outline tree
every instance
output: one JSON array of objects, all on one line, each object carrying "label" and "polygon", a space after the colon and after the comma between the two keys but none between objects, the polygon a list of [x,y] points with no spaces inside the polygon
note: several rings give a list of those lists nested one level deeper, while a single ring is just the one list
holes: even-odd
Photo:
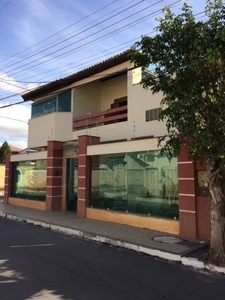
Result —
[{"label": "tree", "polygon": [[11,153],[10,147],[7,142],[8,141],[5,141],[0,148],[0,163],[4,163],[3,164],[5,163],[5,159],[6,155]]},{"label": "tree", "polygon": [[169,158],[180,153],[181,149],[184,144],[188,145],[189,158],[193,161],[206,161],[211,205],[211,238],[208,262],[216,264],[225,264],[225,7],[221,0],[207,0],[205,11],[206,20],[196,20],[191,7],[185,3],[180,14],[174,14],[168,6],[164,8],[164,16],[158,20],[158,25],[156,29],[156,33],[153,37],[143,36],[140,41],[135,44],[136,51],[130,56],[136,67],[148,68],[154,66],[155,70],[152,75],[142,80],[143,88],[151,89],[153,93],[163,92],[161,103],[163,109],[158,119],[165,122],[168,134],[158,139],[163,151],[168,151]]}]

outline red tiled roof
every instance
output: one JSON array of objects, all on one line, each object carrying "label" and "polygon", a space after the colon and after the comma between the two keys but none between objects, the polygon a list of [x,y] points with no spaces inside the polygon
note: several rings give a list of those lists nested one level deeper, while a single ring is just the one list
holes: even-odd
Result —
[{"label": "red tiled roof", "polygon": [[11,153],[12,152],[21,152],[22,150],[22,149],[12,146],[10,146]]}]

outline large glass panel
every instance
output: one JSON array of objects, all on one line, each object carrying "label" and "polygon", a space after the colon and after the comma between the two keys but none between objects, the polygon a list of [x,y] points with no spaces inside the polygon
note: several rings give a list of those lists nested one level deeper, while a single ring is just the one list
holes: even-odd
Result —
[{"label": "large glass panel", "polygon": [[115,154],[111,155],[106,155],[94,156],[92,160],[92,194],[91,198],[90,205],[94,207],[98,207],[107,209],[122,210],[126,210],[127,201],[126,200],[127,196],[126,183],[126,175],[125,162],[124,160],[125,154]]},{"label": "large glass panel", "polygon": [[54,98],[51,98],[43,102],[42,108],[42,112],[39,112],[39,115],[43,114],[43,115],[51,113],[56,111],[56,97],[52,97]]},{"label": "large glass panel", "polygon": [[71,110],[71,90],[68,90],[63,92],[58,95],[58,111],[65,112],[70,112]]},{"label": "large glass panel", "polygon": [[39,103],[35,104],[32,105],[32,118],[34,118],[43,115],[51,113],[56,111],[56,97],[53,97]]},{"label": "large glass panel", "polygon": [[31,111],[31,118],[34,118],[38,116],[38,105],[34,105],[33,103]]},{"label": "large glass panel", "polygon": [[34,200],[45,201],[46,195],[46,174],[47,160],[34,160],[32,161],[26,161],[18,162],[14,163],[13,172],[12,195],[14,197],[18,198]]},{"label": "large glass panel", "polygon": [[78,159],[76,158],[69,158],[67,161],[68,175],[67,180],[68,189],[66,190],[68,191],[67,196],[67,209],[72,211],[76,211],[77,207],[77,199],[78,181]]},{"label": "large glass panel", "polygon": [[173,218],[178,218],[178,196],[177,159],[175,158],[169,162],[166,155],[162,156],[159,151],[149,151],[147,152],[138,152],[119,154],[101,155],[92,157],[92,193],[90,206],[111,210],[119,210],[133,213]]},{"label": "large glass panel", "polygon": [[71,90],[67,90],[61,93],[56,96],[50,98],[38,103],[35,103],[32,105],[32,109],[31,116],[33,118],[43,115],[58,111],[59,112],[67,112],[71,111]]}]

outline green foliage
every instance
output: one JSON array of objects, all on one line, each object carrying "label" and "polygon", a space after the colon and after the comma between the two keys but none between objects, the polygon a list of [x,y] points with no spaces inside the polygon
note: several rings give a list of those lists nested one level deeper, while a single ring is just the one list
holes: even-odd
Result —
[{"label": "green foliage", "polygon": [[137,51],[132,54],[131,59],[134,63],[136,67],[146,68],[153,65],[155,66],[154,76],[143,79],[142,83],[144,88],[149,88],[155,93],[162,92],[163,96],[161,102],[163,109],[159,119],[165,121],[168,133],[168,135],[159,139],[159,144],[166,140],[166,143],[162,150],[168,150],[171,156],[180,152],[182,144],[188,140],[189,146],[189,155],[192,160],[201,160],[206,159],[212,155],[225,162],[225,48],[225,7],[221,0],[215,0],[213,1],[207,1],[205,10],[206,20],[196,20],[191,8],[188,4],[184,3],[181,14],[175,15],[168,6],[164,10],[164,17],[157,20],[159,23],[156,29],[156,35],[152,37],[147,36],[143,36],[140,42],[135,43]]},{"label": "green foliage", "polygon": [[11,153],[10,147],[7,142],[8,141],[5,141],[0,148],[0,163],[5,163],[5,159],[6,155]]}]

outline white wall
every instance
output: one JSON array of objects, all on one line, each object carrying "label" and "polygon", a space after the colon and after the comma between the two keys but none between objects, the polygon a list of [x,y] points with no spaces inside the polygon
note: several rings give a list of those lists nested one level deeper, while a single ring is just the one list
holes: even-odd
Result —
[{"label": "white wall", "polygon": [[72,140],[72,112],[57,112],[53,113],[34,118],[29,120],[28,135],[28,147],[31,148],[35,147],[46,146],[48,141],[53,140],[61,141]]},{"label": "white wall", "polygon": [[[128,74],[128,119],[130,128],[134,123],[137,127],[137,129],[133,135],[137,138],[137,137],[148,136],[160,136],[165,134],[166,130],[165,123],[156,121],[145,122],[146,118],[145,114],[146,110],[157,108],[161,107],[160,103],[162,98],[162,93],[152,95],[154,94],[149,90],[145,90],[140,84],[136,84],[132,85],[133,80],[132,79],[132,71],[129,71]],[[133,75],[137,76],[135,73]]]}]

